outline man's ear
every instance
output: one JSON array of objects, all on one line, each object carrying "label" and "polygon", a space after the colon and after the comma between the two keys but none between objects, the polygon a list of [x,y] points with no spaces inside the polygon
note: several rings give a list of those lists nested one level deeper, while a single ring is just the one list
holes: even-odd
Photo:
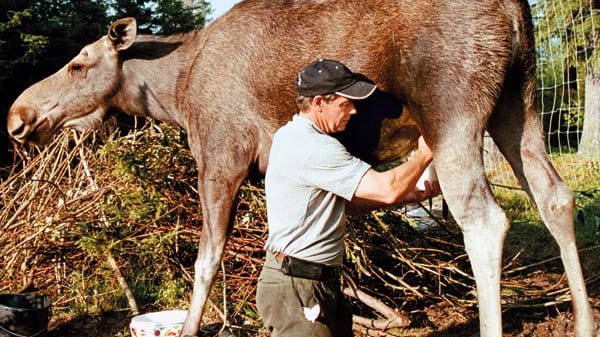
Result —
[{"label": "man's ear", "polygon": [[112,43],[116,51],[124,50],[130,47],[133,43],[135,39],[137,32],[137,26],[135,18],[128,17],[117,20],[110,25],[107,35],[109,39]]},{"label": "man's ear", "polygon": [[320,95],[315,95],[312,100],[312,104],[316,106],[320,112],[321,110],[322,112],[322,106],[324,102],[324,97]]}]

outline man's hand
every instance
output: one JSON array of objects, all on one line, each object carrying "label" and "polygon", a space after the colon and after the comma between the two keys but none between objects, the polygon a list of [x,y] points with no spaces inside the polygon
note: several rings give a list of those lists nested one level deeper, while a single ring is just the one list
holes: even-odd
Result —
[{"label": "man's hand", "polygon": [[425,190],[421,190],[415,187],[412,191],[407,194],[400,203],[402,204],[409,203],[414,203],[423,201],[433,197],[441,193],[440,187],[438,181],[429,182],[431,181],[425,181],[424,186],[425,184]]}]

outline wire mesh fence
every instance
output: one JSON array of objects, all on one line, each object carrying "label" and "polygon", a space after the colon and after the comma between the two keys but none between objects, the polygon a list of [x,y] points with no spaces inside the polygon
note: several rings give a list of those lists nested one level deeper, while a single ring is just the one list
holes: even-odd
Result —
[{"label": "wire mesh fence", "polygon": [[[536,38],[538,111],[542,119],[547,148],[556,164],[557,155],[574,157],[570,165],[558,164],[559,173],[568,184],[572,185],[585,178],[578,166],[597,165],[600,157],[600,58],[597,48],[600,41],[600,2],[592,0],[530,0]],[[486,151],[485,160],[492,184],[499,186],[517,187],[514,176],[509,172],[507,164],[488,138],[486,142]]]}]

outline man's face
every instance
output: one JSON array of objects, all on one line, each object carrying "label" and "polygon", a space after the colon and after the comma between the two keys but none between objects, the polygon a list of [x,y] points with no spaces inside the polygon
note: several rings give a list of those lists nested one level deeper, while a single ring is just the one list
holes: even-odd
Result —
[{"label": "man's face", "polygon": [[346,127],[351,116],[356,113],[356,110],[352,100],[342,96],[337,96],[332,100],[326,101],[325,99],[321,99],[320,105],[321,109],[322,128],[325,133],[333,133],[343,131]]}]

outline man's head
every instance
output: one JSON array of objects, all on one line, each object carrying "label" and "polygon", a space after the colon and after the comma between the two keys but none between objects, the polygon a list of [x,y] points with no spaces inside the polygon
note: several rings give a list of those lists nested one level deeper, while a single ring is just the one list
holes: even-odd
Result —
[{"label": "man's head", "polygon": [[376,86],[363,75],[358,73],[354,73],[341,63],[334,60],[318,60],[308,65],[298,73],[296,85],[297,85],[298,97],[297,101],[301,114],[305,114],[323,131],[327,133],[339,132],[344,130],[350,118],[356,111],[353,101],[367,98],[375,91]]},{"label": "man's head", "polygon": [[354,100],[364,99],[371,95],[377,87],[363,75],[358,73],[354,73],[343,64],[334,60],[320,59],[309,64],[298,73],[296,85],[299,96],[310,97],[321,95],[336,94]]}]

